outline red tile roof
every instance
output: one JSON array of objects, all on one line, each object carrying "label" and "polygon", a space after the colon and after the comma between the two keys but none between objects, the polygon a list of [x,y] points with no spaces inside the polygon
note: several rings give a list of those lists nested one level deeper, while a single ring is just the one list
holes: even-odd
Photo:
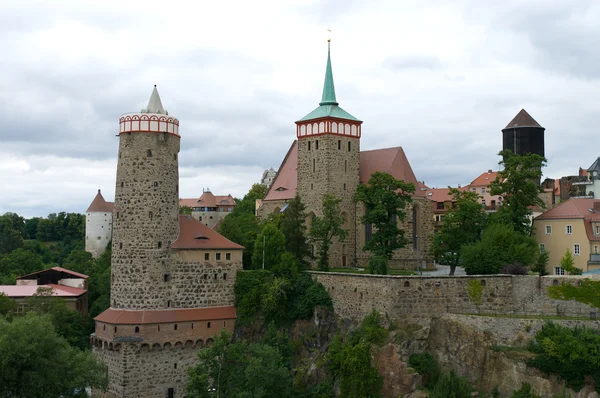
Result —
[{"label": "red tile roof", "polygon": [[595,206],[600,209],[600,200],[583,198],[572,198],[549,210],[534,219],[536,220],[550,220],[573,219],[583,219],[588,237],[589,240],[600,240],[593,234],[591,222],[600,222],[600,210],[596,210],[595,211]]},{"label": "red tile roof", "polygon": [[523,127],[543,127],[537,123],[523,108],[511,121],[505,128],[506,129],[518,128]]},{"label": "red tile roof", "polygon": [[385,172],[391,174],[394,178],[408,182],[413,183],[415,187],[415,196],[425,196],[424,191],[418,190],[418,182],[402,147],[388,148],[364,151],[360,151],[360,181],[366,184],[374,172]]},{"label": "red tile roof", "polygon": [[114,202],[106,202],[101,193],[101,189],[98,189],[98,192],[94,199],[86,211],[86,212],[103,212],[112,213],[114,206]]},{"label": "red tile roof", "polygon": [[443,202],[452,201],[453,197],[450,193],[450,189],[448,188],[434,188],[426,191],[426,197],[431,200],[437,202]]},{"label": "red tile roof", "polygon": [[176,249],[223,249],[240,250],[244,248],[240,245],[229,240],[192,217],[184,215],[179,215],[180,229],[179,235],[176,241],[172,243],[171,248]]},{"label": "red tile roof", "polygon": [[418,181],[418,187],[415,188],[422,190],[427,190],[431,188],[427,186],[424,182],[420,181]]},{"label": "red tile roof", "polygon": [[189,199],[180,199],[179,202],[180,207],[186,206],[191,208],[198,207],[206,207],[229,206],[235,206],[236,204],[235,199],[230,195],[214,195],[210,192],[204,192],[200,198],[196,199],[195,198]]},{"label": "red tile roof", "polygon": [[53,267],[48,269],[21,276],[15,279],[24,279],[30,276],[31,276],[44,273],[51,271],[63,272],[64,273],[75,276],[79,278],[85,279],[89,278],[88,276],[83,274],[79,273],[60,267]]},{"label": "red tile roof", "polygon": [[298,143],[295,139],[283,160],[273,181],[263,200],[291,200],[296,196],[297,184],[298,147]]},{"label": "red tile roof", "polygon": [[68,286],[52,284],[46,285],[0,285],[0,293],[4,293],[7,297],[30,297],[37,293],[38,288],[53,288],[53,296],[62,297],[77,297],[85,294],[87,290]]},{"label": "red tile roof", "polygon": [[486,187],[497,178],[498,172],[493,172],[495,171],[487,170],[489,171],[483,173],[475,179],[469,184],[469,186],[474,187],[480,187],[484,186]]},{"label": "red tile roof", "polygon": [[227,319],[235,319],[237,318],[234,306],[226,306],[224,307],[194,308],[188,309],[143,310],[125,310],[109,308],[101,314],[94,318],[93,320],[110,324],[133,325],[181,322],[218,320]]}]

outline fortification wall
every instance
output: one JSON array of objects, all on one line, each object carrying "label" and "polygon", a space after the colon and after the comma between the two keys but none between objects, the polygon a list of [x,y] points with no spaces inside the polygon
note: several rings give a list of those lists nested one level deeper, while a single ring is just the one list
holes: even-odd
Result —
[{"label": "fortification wall", "polygon": [[192,345],[180,345],[172,347],[157,348],[143,347],[135,343],[124,343],[116,349],[98,348],[93,350],[108,367],[110,384],[107,393],[101,393],[94,391],[95,396],[106,398],[142,397],[149,398],[163,398],[168,396],[169,389],[173,389],[174,397],[181,398],[186,396],[186,388],[188,380],[187,369],[197,363],[197,353],[200,348]]},{"label": "fortification wall", "polygon": [[[573,284],[582,281],[583,277],[487,275],[483,276],[444,276],[440,277],[363,275],[339,273],[312,272],[313,278],[322,283],[332,298],[335,313],[343,318],[360,320],[374,309],[394,319],[426,322],[429,318],[447,313],[464,314],[492,314],[586,316],[595,311],[592,307],[574,301],[554,300],[547,295],[547,287],[565,282]],[[482,292],[478,301],[474,295],[469,293],[469,285]]]}]

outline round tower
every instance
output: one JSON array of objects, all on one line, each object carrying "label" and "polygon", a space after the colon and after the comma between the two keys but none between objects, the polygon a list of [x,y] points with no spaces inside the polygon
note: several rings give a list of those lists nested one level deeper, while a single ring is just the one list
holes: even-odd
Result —
[{"label": "round tower", "polygon": [[147,107],[138,113],[123,114],[120,119],[119,148],[113,220],[111,302],[111,309],[159,309],[171,307],[166,292],[166,285],[162,282],[169,259],[169,246],[178,238],[179,230],[178,155],[180,148],[179,121],[169,115],[163,107],[155,85]]}]

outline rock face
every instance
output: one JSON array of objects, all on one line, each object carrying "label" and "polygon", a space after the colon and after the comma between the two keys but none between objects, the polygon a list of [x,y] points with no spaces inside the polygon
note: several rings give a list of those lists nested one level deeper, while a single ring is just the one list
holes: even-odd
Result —
[{"label": "rock face", "polygon": [[[532,320],[445,315],[432,321],[427,343],[427,349],[438,361],[443,369],[452,369],[459,375],[465,377],[479,389],[487,391],[497,387],[501,394],[509,396],[524,383],[529,383],[537,394],[546,398],[561,393],[564,387],[555,377],[547,377],[538,370],[527,366],[525,361],[532,354],[516,351],[500,352],[491,348],[495,345],[525,346],[529,340],[544,324],[544,320]],[[598,397],[598,394],[588,387],[577,393],[567,389],[573,398]],[[582,323],[581,321],[556,321],[571,326]],[[600,322],[585,322],[586,326],[600,328]]]}]

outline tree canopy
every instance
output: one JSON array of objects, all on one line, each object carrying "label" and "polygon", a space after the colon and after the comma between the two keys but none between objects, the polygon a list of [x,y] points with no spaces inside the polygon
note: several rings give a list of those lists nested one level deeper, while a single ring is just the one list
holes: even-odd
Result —
[{"label": "tree canopy", "polygon": [[478,200],[480,196],[476,193],[471,191],[466,191],[450,188],[453,206],[448,209],[442,223],[441,231],[434,236],[433,253],[436,260],[443,264],[450,266],[450,275],[454,275],[455,269],[461,262],[462,246],[476,242],[480,239],[486,223],[486,215],[484,210]]},{"label": "tree canopy", "polygon": [[530,235],[532,226],[529,218],[532,213],[531,206],[538,206],[545,209],[545,205],[539,194],[543,191],[539,183],[542,173],[542,169],[546,164],[546,159],[540,155],[532,154],[521,156],[514,154],[509,150],[504,150],[498,154],[503,157],[499,163],[503,169],[489,186],[491,195],[501,195],[503,202],[493,219],[501,223],[510,223],[516,231]]},{"label": "tree canopy", "polygon": [[325,194],[322,201],[323,211],[323,217],[314,217],[309,234],[313,241],[318,244],[318,248],[319,258],[318,262],[320,271],[328,271],[329,267],[329,248],[334,238],[338,238],[340,241],[344,241],[348,231],[342,228],[345,222],[339,207],[341,200],[330,194]]},{"label": "tree canopy", "polygon": [[253,267],[255,269],[265,268],[266,269],[270,269],[279,264],[280,258],[285,250],[285,245],[286,243],[284,234],[280,231],[274,223],[268,222],[257,236],[254,246],[254,252],[252,257]]},{"label": "tree canopy", "polygon": [[414,184],[395,179],[392,175],[384,172],[374,172],[368,183],[359,185],[354,197],[354,201],[364,203],[366,211],[362,219],[363,224],[372,224],[374,228],[371,239],[366,242],[363,250],[369,251],[378,256],[383,256],[390,259],[394,250],[404,247],[406,243],[405,232],[398,227],[398,222],[402,222],[406,217],[406,205],[412,201],[411,195],[415,192]]},{"label": "tree canopy", "polygon": [[286,250],[294,255],[301,263],[305,264],[310,256],[310,247],[307,238],[306,216],[305,205],[297,194],[294,199],[289,202],[280,220],[280,229],[285,236]]},{"label": "tree canopy", "polygon": [[7,397],[39,398],[46,397],[65,397],[88,396],[84,389],[88,387],[105,389],[107,385],[106,371],[104,365],[100,364],[90,351],[84,351],[71,347],[64,338],[57,335],[49,316],[43,316],[33,313],[29,313],[23,316],[16,317],[10,322],[0,316],[0,386],[0,396]]}]

